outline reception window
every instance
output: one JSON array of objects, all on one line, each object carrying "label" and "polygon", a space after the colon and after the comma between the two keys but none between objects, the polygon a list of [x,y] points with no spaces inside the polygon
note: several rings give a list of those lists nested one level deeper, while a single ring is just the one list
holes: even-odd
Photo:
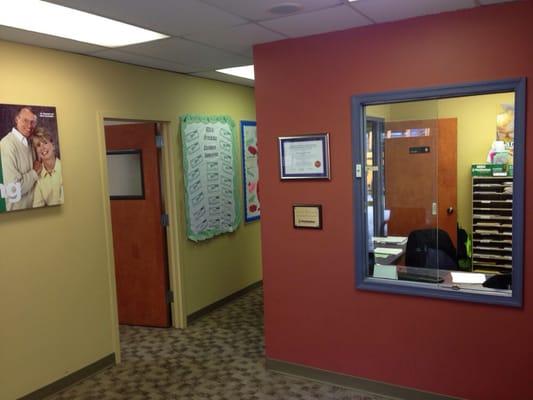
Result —
[{"label": "reception window", "polygon": [[477,84],[358,96],[352,97],[355,214],[356,286],[361,289],[518,306],[522,301],[523,209],[525,80],[520,79]]}]

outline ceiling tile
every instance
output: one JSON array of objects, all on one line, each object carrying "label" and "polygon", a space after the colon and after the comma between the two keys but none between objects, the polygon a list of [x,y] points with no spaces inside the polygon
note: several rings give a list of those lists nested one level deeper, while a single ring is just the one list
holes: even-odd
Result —
[{"label": "ceiling tile", "polygon": [[141,66],[145,66],[170,71],[186,73],[194,71],[196,68],[177,63],[140,55],[130,53],[118,50],[104,50],[90,54],[93,56],[126,63]]},{"label": "ceiling tile", "polygon": [[384,22],[409,18],[418,16],[434,14],[461,9],[470,8],[476,6],[475,0],[423,0],[404,0],[400,1],[396,0],[358,0],[358,1],[350,3],[351,7],[360,11],[377,22]]},{"label": "ceiling tile", "polygon": [[254,81],[252,80],[220,73],[215,71],[210,71],[206,72],[194,73],[190,75],[212,79],[226,82],[239,84],[252,87],[254,86]]},{"label": "ceiling tile", "polygon": [[261,24],[271,29],[284,34],[290,37],[304,36],[321,33],[346,29],[370,24],[371,22],[362,16],[347,5],[342,5],[323,10],[285,17],[267,21],[261,22]]},{"label": "ceiling tile", "polygon": [[105,49],[102,47],[85,43],[43,34],[12,28],[0,25],[0,39],[10,41],[28,44],[34,46],[50,48],[76,53],[86,53]]},{"label": "ceiling tile", "polygon": [[196,0],[90,0],[48,0],[51,2],[115,19],[170,35],[179,35],[237,25],[245,23],[244,19],[217,8]]},{"label": "ceiling tile", "polygon": [[220,8],[235,14],[255,21],[276,18],[280,16],[269,12],[269,9],[276,5],[284,3],[297,3],[302,5],[303,7],[299,13],[311,11],[325,8],[345,3],[344,0],[298,0],[294,1],[274,0],[204,0],[204,2]]},{"label": "ceiling tile", "polygon": [[250,54],[252,45],[262,43],[275,41],[284,39],[286,36],[276,33],[254,23],[251,23],[218,31],[198,33],[186,36],[189,39],[222,49],[237,53]]},{"label": "ceiling tile", "polygon": [[169,61],[194,67],[196,72],[219,68],[252,64],[252,59],[247,57],[233,54],[201,44],[178,38],[172,38],[159,41],[124,47],[122,49],[127,52]]},{"label": "ceiling tile", "polygon": [[253,47],[251,47],[244,52],[241,54],[244,55],[246,57],[247,57],[253,60]]},{"label": "ceiling tile", "polygon": [[[502,3],[517,0],[360,0],[350,3],[346,0],[124,0],[46,0],[51,2],[90,12],[168,34],[177,37],[112,50],[88,44],[41,34],[0,26],[0,39],[95,56],[127,63],[180,72],[194,72],[208,78],[234,82],[236,78],[212,71],[219,68],[251,64],[254,44],[345,29],[369,24],[373,21],[384,22],[489,4]],[[288,2],[295,2],[302,5],[302,10],[292,14],[281,16],[269,12],[270,7]],[[251,20],[260,22],[251,24]]]}]

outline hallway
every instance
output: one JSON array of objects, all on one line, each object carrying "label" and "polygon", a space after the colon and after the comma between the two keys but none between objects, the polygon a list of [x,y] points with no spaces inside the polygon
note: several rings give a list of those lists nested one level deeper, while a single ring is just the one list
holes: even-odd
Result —
[{"label": "hallway", "polygon": [[178,399],[197,400],[280,400],[303,399],[330,400],[387,400],[391,398],[354,391],[267,371],[264,367],[262,289],[255,289],[236,300],[191,323],[187,330],[163,329],[121,326],[121,341],[123,361],[120,365],[108,369],[49,398],[55,400],[173,400]]}]

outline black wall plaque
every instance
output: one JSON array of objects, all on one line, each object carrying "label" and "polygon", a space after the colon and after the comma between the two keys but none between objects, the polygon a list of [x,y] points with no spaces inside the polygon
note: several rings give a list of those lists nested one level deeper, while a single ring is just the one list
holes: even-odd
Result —
[{"label": "black wall plaque", "polygon": [[430,147],[428,146],[421,146],[417,147],[410,147],[409,149],[409,153],[412,154],[422,154],[429,153],[430,151]]}]

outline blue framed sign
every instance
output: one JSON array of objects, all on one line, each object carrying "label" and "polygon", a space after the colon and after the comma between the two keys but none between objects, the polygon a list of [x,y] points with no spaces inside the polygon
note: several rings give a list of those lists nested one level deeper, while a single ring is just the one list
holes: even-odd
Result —
[{"label": "blue framed sign", "polygon": [[251,222],[260,219],[259,185],[258,151],[256,121],[241,121],[242,156],[243,172],[244,214],[246,222]]},{"label": "blue framed sign", "polygon": [[293,179],[330,179],[329,148],[329,134],[325,133],[316,134],[286,137],[279,137],[280,167],[280,176],[282,180]]}]

